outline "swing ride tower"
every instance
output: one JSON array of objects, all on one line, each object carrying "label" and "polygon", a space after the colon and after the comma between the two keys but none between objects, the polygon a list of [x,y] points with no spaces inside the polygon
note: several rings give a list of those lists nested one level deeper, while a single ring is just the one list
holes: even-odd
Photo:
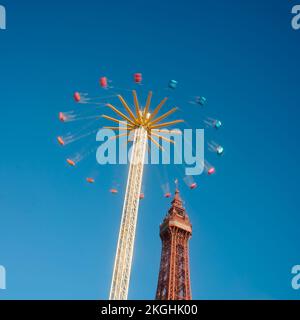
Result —
[{"label": "swing ride tower", "polygon": [[110,294],[110,300],[126,300],[129,286],[130,274],[136,229],[139,204],[142,181],[144,162],[147,140],[147,131],[142,127],[138,129],[137,128],[134,137],[134,142],[132,151],[131,162],[129,170],[127,184],[123,209],[116,256]]},{"label": "swing ride tower", "polygon": [[[161,116],[155,117],[166,102],[167,98],[162,100],[152,113],[149,112],[153,92],[149,92],[144,110],[139,104],[136,92],[133,91],[135,114],[121,95],[118,97],[128,115],[125,114],[111,104],[106,105],[122,119],[113,118],[104,114],[102,117],[118,124],[118,127],[103,127],[106,129],[116,130],[120,133],[113,138],[128,137],[132,132],[134,135],[127,184],[123,208],[113,272],[112,280],[109,298],[111,300],[126,300],[128,296],[131,269],[137,221],[143,174],[145,156],[147,145],[149,140],[159,148],[163,149],[159,143],[159,139],[161,139],[174,144],[174,141],[169,139],[161,134],[171,134],[169,130],[163,129],[182,122],[184,120],[178,120],[162,123],[160,122],[178,110],[173,108]],[[173,130],[172,134],[177,134]]]}]

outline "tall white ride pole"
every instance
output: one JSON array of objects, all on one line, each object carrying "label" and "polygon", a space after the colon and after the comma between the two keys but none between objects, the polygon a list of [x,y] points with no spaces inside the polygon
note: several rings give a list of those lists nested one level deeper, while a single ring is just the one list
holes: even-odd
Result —
[{"label": "tall white ride pole", "polygon": [[135,132],[132,150],[131,159],[128,177],[125,197],[123,209],[115,261],[109,300],[127,300],[131,269],[137,220],[143,173],[145,156],[147,144],[147,132],[143,127],[139,127]]}]

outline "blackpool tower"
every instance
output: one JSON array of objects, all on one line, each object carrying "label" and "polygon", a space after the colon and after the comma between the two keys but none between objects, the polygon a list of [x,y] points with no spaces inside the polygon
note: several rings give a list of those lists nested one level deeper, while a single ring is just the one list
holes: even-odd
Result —
[{"label": "blackpool tower", "polygon": [[172,202],[172,205],[168,212],[168,213],[160,227],[160,235],[162,242],[162,250],[158,283],[156,295],[156,300],[191,300],[190,270],[189,265],[189,240],[192,234],[192,227],[180,197],[178,188],[176,188],[175,196]]}]

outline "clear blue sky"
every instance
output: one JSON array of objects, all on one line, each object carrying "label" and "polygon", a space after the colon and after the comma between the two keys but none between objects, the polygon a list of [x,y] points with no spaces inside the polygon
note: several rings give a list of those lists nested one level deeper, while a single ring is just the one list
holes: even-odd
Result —
[{"label": "clear blue sky", "polygon": [[[225,124],[218,140],[226,147],[226,155],[218,161],[210,154],[210,159],[218,168],[218,174],[210,179],[202,176],[197,180],[199,188],[192,193],[183,185],[181,193],[194,228],[190,244],[192,292],[195,299],[222,299],[241,298],[262,299],[283,298],[300,299],[300,293],[291,289],[291,267],[300,263],[299,218],[299,101],[300,33],[291,29],[291,8],[295,1],[239,1],[234,0],[204,1],[64,1],[0,1],[6,5],[8,29],[0,33],[0,139],[1,145],[0,168],[0,264],[6,266],[8,291],[0,291],[0,299],[107,299],[109,291],[126,176],[126,167],[99,167],[98,184],[92,187],[83,182],[88,166],[96,161],[89,159],[74,171],[64,164],[64,154],[55,141],[57,134],[66,131],[57,120],[57,112],[74,108],[71,96],[74,90],[98,92],[98,77],[104,74],[122,84],[131,83],[132,72],[141,71],[148,85],[158,89],[172,77],[180,81],[180,90],[188,95],[204,94],[209,100],[205,114],[219,117]],[[169,206],[169,201],[162,197],[157,176],[147,166],[145,178],[146,196],[140,208],[135,252],[129,299],[154,299],[160,259],[159,225]],[[202,111],[186,104],[185,114],[194,127],[202,127]],[[114,198],[107,191],[114,179],[119,181],[121,194]],[[177,170],[169,168],[170,181],[177,176]],[[74,152],[77,146],[70,146]]]}]

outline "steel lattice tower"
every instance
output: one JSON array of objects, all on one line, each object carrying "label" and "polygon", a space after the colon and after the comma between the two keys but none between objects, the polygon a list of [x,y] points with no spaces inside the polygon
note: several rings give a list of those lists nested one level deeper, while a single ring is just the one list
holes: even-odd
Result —
[{"label": "steel lattice tower", "polygon": [[180,197],[178,187],[176,190],[174,199],[166,217],[160,227],[160,235],[162,242],[162,250],[160,268],[156,297],[157,300],[191,300],[190,272],[189,263],[189,240],[192,234],[192,227]]}]

